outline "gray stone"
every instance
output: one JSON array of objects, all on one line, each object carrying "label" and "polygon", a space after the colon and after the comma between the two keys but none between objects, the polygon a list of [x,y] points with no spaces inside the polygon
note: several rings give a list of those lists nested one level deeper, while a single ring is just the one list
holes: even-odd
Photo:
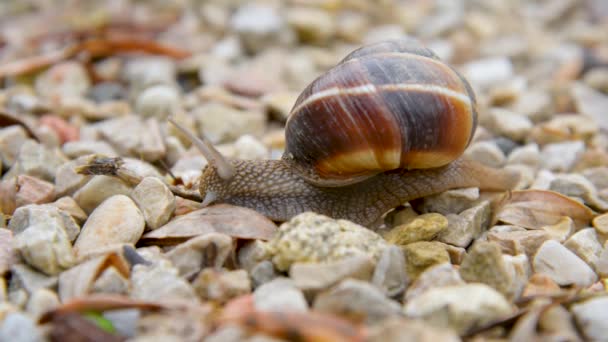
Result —
[{"label": "gray stone", "polygon": [[273,263],[267,260],[259,262],[253,266],[250,272],[250,276],[252,280],[254,287],[258,287],[273,280],[279,276],[275,269]]},{"label": "gray stone", "polygon": [[253,294],[254,305],[257,310],[264,311],[291,311],[304,312],[308,310],[308,305],[303,294],[289,278],[277,278],[258,287]]},{"label": "gray stone", "polygon": [[374,285],[385,292],[388,297],[395,297],[404,291],[408,287],[409,280],[405,271],[405,261],[402,250],[396,246],[389,246],[382,253],[376,265],[371,282]]},{"label": "gray stone", "polygon": [[514,73],[513,66],[509,59],[505,57],[493,57],[491,58],[481,59],[470,62],[463,66],[463,71],[464,75],[474,86],[483,88],[497,84],[506,81],[512,77]]},{"label": "gray stone", "polygon": [[192,284],[199,297],[203,300],[224,303],[233,298],[247,294],[251,292],[251,282],[247,273],[245,270],[240,270],[228,271],[219,269],[207,268],[200,272]]},{"label": "gray stone", "polygon": [[238,33],[247,50],[254,53],[262,51],[270,46],[282,41],[286,27],[284,19],[280,14],[277,8],[268,5],[252,3],[240,6],[231,19],[230,24],[231,28]]},{"label": "gray stone", "polygon": [[116,330],[119,335],[130,338],[135,337],[138,331],[138,324],[139,320],[142,315],[140,309],[117,309],[115,310],[107,310],[103,312],[103,316],[111,322],[113,326]]},{"label": "gray stone", "polygon": [[300,41],[305,42],[319,44],[324,44],[335,35],[336,29],[335,22],[330,13],[319,8],[307,7],[293,7],[287,13],[287,22],[292,29],[296,32]]},{"label": "gray stone", "polygon": [[80,141],[68,141],[62,145],[62,150],[64,154],[68,157],[72,159],[88,155],[94,154],[98,154],[110,157],[114,157],[118,156],[117,152],[106,142],[102,141],[96,141],[82,140]]},{"label": "gray stone", "polygon": [[552,240],[548,240],[542,244],[533,260],[533,265],[535,273],[545,273],[554,281],[558,284],[563,286],[568,285],[575,285],[585,287],[590,285],[597,281],[597,276],[590,267],[581,259],[572,252],[558,242]]},{"label": "gray stone", "polygon": [[467,247],[473,239],[479,237],[487,228],[490,222],[491,207],[489,201],[484,201],[473,207],[462,212],[458,215],[451,214],[447,216],[448,222],[448,228],[437,236],[437,240],[449,244],[460,247]]},{"label": "gray stone", "polygon": [[528,256],[528,258],[532,259],[539,247],[551,237],[549,233],[543,230],[533,230],[511,231],[497,231],[493,229],[487,233],[487,240],[491,242],[496,242],[501,248],[503,253],[506,253],[511,255],[524,254]]},{"label": "gray stone", "polygon": [[578,303],[572,306],[571,310],[578,325],[587,339],[594,341],[598,341],[605,340],[608,335],[608,314],[608,296],[601,297],[593,298],[580,303]]},{"label": "gray stone", "polygon": [[167,253],[166,256],[179,271],[180,275],[187,278],[197,273],[203,268],[208,267],[221,268],[230,256],[233,250],[233,242],[232,238],[226,235],[217,233],[209,233],[192,238],[185,242],[177,246]]},{"label": "gray stone", "polygon": [[43,314],[59,306],[60,306],[60,300],[55,292],[45,288],[40,288],[31,294],[26,307],[27,312],[35,318],[39,318]]},{"label": "gray stone", "polygon": [[608,211],[608,202],[601,199],[598,195],[597,190],[592,183],[583,176],[579,174],[561,174],[556,176],[556,178],[552,180],[550,185],[549,190],[555,191],[571,197],[582,198],[586,204],[601,211]]},{"label": "gray stone", "polygon": [[444,215],[453,214],[458,214],[467,209],[472,207],[479,198],[479,188],[465,188],[459,189],[449,190],[436,195],[426,196],[423,201],[423,212],[436,212]]},{"label": "gray stone", "polygon": [[75,252],[80,257],[93,253],[97,250],[103,249],[115,245],[120,245],[124,243],[136,243],[143,234],[145,223],[143,216],[137,207],[129,197],[122,195],[116,195],[109,198],[96,208],[91,214],[85,223],[79,236],[74,245]]},{"label": "gray stone", "polygon": [[151,301],[176,300],[185,300],[197,303],[197,296],[192,286],[183,278],[179,277],[178,270],[166,261],[161,261],[152,265],[137,264],[133,267],[131,277],[131,298]]},{"label": "gray stone", "polygon": [[370,256],[376,261],[387,244],[382,237],[366,228],[346,220],[335,220],[325,216],[309,212],[298,215],[280,226],[273,239],[269,241],[266,247],[267,254],[272,260],[278,270],[285,271],[295,262],[326,262],[334,260],[339,260],[345,257],[357,254],[362,254]]},{"label": "gray stone", "polygon": [[428,268],[408,287],[404,297],[404,302],[409,301],[419,296],[423,293],[433,288],[454,285],[464,285],[465,283],[462,279],[457,269],[452,265],[448,263],[444,263]]},{"label": "gray stone", "polygon": [[605,111],[608,106],[608,96],[589,87],[579,82],[575,82],[572,88],[572,93],[578,112],[595,120],[600,127],[604,130],[608,130],[608,116]]},{"label": "gray stone", "polygon": [[451,328],[460,334],[463,334],[471,329],[508,316],[513,312],[511,305],[499,292],[484,284],[465,284],[432,288],[407,302],[404,308],[406,316],[414,318],[421,318],[434,325],[444,328]]},{"label": "gray stone", "polygon": [[124,67],[122,75],[126,81],[130,83],[130,96],[133,100],[138,96],[140,92],[149,87],[154,85],[163,84],[171,85],[175,83],[177,70],[175,64],[170,58],[154,56],[141,57],[128,61]]},{"label": "gray stone", "polygon": [[581,173],[598,189],[604,189],[608,188],[608,167],[596,167],[592,168],[588,168]]},{"label": "gray stone", "polygon": [[592,228],[587,228],[579,231],[572,235],[564,244],[564,246],[573,252],[595,270],[598,271],[598,265],[603,248],[601,244],[596,231]]},{"label": "gray stone", "polygon": [[478,141],[466,149],[465,155],[469,158],[491,167],[498,168],[502,167],[506,162],[506,158],[504,154],[500,149],[494,142],[490,141]]},{"label": "gray stone", "polygon": [[312,307],[315,311],[347,316],[354,317],[360,317],[364,319],[369,323],[375,323],[392,316],[399,316],[401,309],[400,305],[395,301],[388,299],[380,289],[366,282],[352,279],[346,279],[333,288],[316,296]]},{"label": "gray stone", "polygon": [[68,61],[55,64],[38,76],[35,81],[36,92],[42,97],[52,100],[56,100],[69,97],[84,97],[90,86],[91,82],[88,77],[88,73],[83,65],[74,61]]},{"label": "gray stone", "polygon": [[569,142],[552,143],[544,146],[541,151],[541,163],[542,167],[552,171],[565,172],[570,171],[586,148],[582,141],[571,141]]},{"label": "gray stone", "polygon": [[234,140],[245,134],[251,134],[257,136],[262,134],[265,126],[266,118],[264,114],[260,111],[249,111],[236,109],[220,103],[208,103],[196,108],[193,114],[197,121],[199,126],[199,132],[207,136],[210,141],[214,143],[225,142]]},{"label": "gray stone", "polygon": [[161,120],[166,120],[169,116],[178,111],[180,104],[180,99],[177,90],[173,87],[161,84],[150,87],[144,90],[138,97],[135,103],[135,112],[145,118],[152,117]]},{"label": "gray stone", "polygon": [[29,140],[28,135],[23,127],[18,125],[13,125],[8,127],[0,129],[0,155],[4,168],[9,168],[13,165],[22,146],[26,140]]},{"label": "gray stone", "polygon": [[24,289],[27,293],[32,294],[42,288],[52,289],[57,286],[58,280],[57,276],[48,276],[45,274],[37,272],[37,271],[25,264],[15,264],[11,266],[11,271],[10,288],[17,289]]},{"label": "gray stone", "polygon": [[86,164],[90,158],[90,156],[83,156],[62,164],[57,169],[55,175],[55,192],[58,197],[72,194],[86,184],[92,177],[79,174],[76,172],[76,168]]},{"label": "gray stone", "polygon": [[22,313],[15,312],[7,315],[2,322],[0,328],[0,341],[8,341],[31,342],[38,342],[43,340],[43,335],[32,318]]},{"label": "gray stone", "polygon": [[53,181],[57,170],[66,160],[64,156],[59,151],[51,149],[31,140],[25,140],[20,149],[15,162],[9,173],[13,175],[25,174],[45,180],[49,181]]},{"label": "gray stone", "polygon": [[148,228],[152,229],[156,229],[167,223],[173,214],[176,206],[175,201],[175,197],[166,184],[156,177],[146,177],[133,189],[131,196],[143,214]]},{"label": "gray stone", "polygon": [[321,263],[296,263],[292,264],[289,270],[289,276],[294,282],[295,286],[304,291],[316,291],[325,289],[337,283],[346,278],[353,278],[368,281],[371,279],[374,268],[374,261],[368,256],[359,254],[343,258],[344,259]]},{"label": "gray stone", "polygon": [[117,118],[104,121],[96,125],[103,138],[108,141],[117,152],[122,156],[132,156],[138,158],[142,158],[147,161],[155,161],[164,157],[166,150],[158,121],[154,118],[142,119],[142,117],[133,115],[128,115]]},{"label": "gray stone", "polygon": [[103,202],[112,196],[123,195],[129,195],[131,192],[131,187],[121,180],[115,177],[102,175],[97,175],[92,178],[78,190],[74,194],[73,198],[77,203],[86,213],[90,214]]},{"label": "gray stone", "polygon": [[523,115],[501,108],[492,108],[487,112],[486,123],[486,128],[500,135],[505,136],[515,141],[523,141],[532,129],[533,125],[529,118]]},{"label": "gray stone", "polygon": [[430,242],[423,241],[409,244],[404,247],[403,248],[406,264],[406,271],[409,279],[415,279],[423,272],[430,267],[440,264],[450,262],[450,258],[448,253],[441,242],[434,241]]},{"label": "gray stone", "polygon": [[539,147],[536,143],[532,143],[519,147],[515,148],[508,156],[507,163],[510,165],[517,164],[521,164],[530,166],[534,168],[537,168],[540,162],[540,152]]}]

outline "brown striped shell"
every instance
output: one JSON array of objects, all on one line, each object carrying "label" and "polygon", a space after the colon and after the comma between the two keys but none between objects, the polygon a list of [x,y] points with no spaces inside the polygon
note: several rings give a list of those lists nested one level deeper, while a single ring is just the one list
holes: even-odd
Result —
[{"label": "brown striped shell", "polygon": [[297,99],[286,125],[287,146],[284,160],[292,164],[294,168],[312,183],[327,186],[338,186],[356,182],[378,173],[402,168],[411,169],[440,167],[449,163],[460,156],[468,145],[475,131],[477,118],[474,93],[465,79],[452,68],[439,60],[433,52],[410,40],[403,39],[378,43],[360,48],[347,56],[337,65],[311,83]]}]

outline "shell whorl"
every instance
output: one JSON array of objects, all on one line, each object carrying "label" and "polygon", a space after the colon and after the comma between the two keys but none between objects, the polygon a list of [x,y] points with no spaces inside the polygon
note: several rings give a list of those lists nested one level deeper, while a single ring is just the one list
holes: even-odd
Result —
[{"label": "shell whorl", "polygon": [[297,99],[286,126],[287,147],[284,159],[289,162],[309,180],[320,185],[335,186],[352,183],[377,173],[401,168],[412,169],[440,167],[447,164],[460,156],[468,145],[476,127],[477,118],[474,93],[465,79],[452,68],[438,59],[433,52],[409,40],[395,40],[366,46],[352,52],[338,64],[310,84]]}]

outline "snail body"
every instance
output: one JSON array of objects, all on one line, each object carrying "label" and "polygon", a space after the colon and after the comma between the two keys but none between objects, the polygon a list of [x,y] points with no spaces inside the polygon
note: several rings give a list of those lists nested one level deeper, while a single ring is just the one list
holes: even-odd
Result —
[{"label": "snail body", "polygon": [[472,139],[477,123],[474,94],[467,81],[453,69],[439,60],[431,51],[408,40],[395,40],[366,46],[352,52],[337,65],[311,83],[298,98],[286,123],[286,151],[281,160],[225,160],[204,137],[199,140],[174,122],[199,148],[210,162],[201,175],[199,190],[205,205],[217,202],[229,203],[254,209],[277,221],[284,221],[304,211],[311,211],[368,225],[378,221],[385,212],[407,201],[455,188],[476,187],[487,190],[506,190],[515,187],[518,177],[503,170],[492,169],[462,158],[462,154]]}]

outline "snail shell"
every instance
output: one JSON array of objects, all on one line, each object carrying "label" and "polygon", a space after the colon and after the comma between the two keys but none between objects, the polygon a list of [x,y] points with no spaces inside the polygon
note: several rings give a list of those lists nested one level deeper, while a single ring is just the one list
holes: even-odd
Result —
[{"label": "snail shell", "polygon": [[288,162],[305,178],[314,184],[326,186],[339,186],[357,182],[378,173],[402,168],[409,169],[431,168],[443,166],[458,158],[469,144],[476,128],[477,117],[474,93],[465,79],[451,67],[444,63],[431,51],[410,40],[403,39],[378,43],[355,50],[334,67],[316,79],[301,93],[292,110],[286,125],[286,152],[283,159]]}]

